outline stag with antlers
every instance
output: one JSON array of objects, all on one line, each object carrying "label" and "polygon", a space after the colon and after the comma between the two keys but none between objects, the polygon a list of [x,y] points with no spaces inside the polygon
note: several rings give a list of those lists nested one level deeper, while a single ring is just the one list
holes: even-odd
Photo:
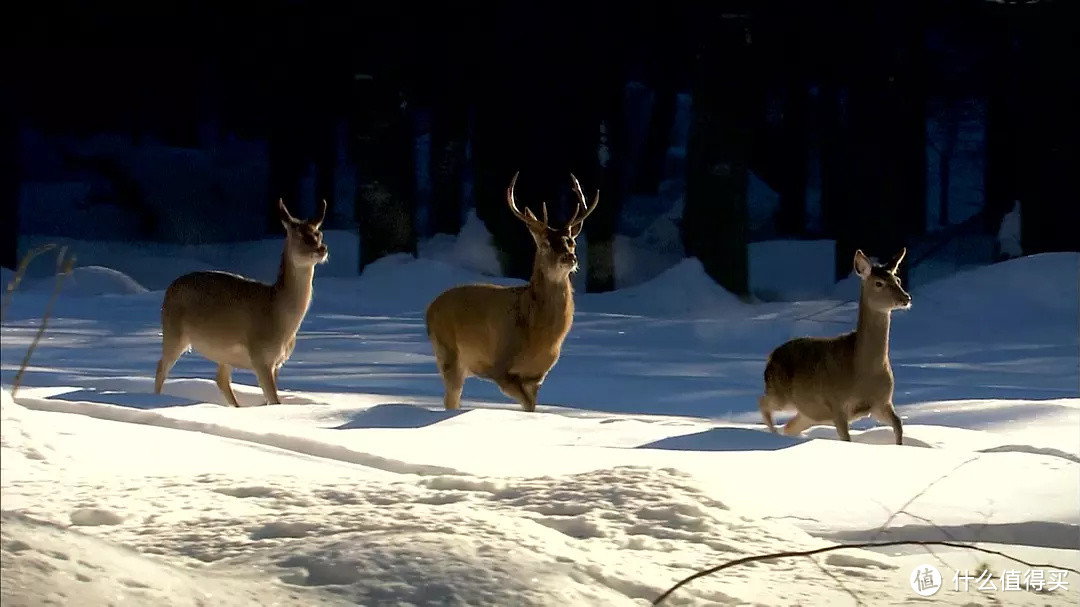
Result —
[{"label": "stag with antlers", "polygon": [[572,217],[562,229],[549,226],[546,203],[542,204],[541,219],[528,208],[521,212],[514,198],[515,173],[507,190],[507,202],[512,213],[525,224],[536,245],[532,276],[527,284],[513,287],[485,284],[461,285],[442,292],[426,309],[426,328],[445,387],[444,405],[446,409],[458,409],[465,378],[475,376],[493,381],[503,393],[519,402],[525,411],[534,411],[540,386],[559,358],[562,345],[572,325],[574,310],[573,293],[570,277],[577,269],[576,241],[585,220],[598,205],[599,190],[589,206],[577,178],[570,174],[577,201]]}]

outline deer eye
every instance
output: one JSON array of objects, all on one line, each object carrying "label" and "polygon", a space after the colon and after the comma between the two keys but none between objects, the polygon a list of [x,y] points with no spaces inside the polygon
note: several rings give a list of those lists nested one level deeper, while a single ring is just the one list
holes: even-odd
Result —
[{"label": "deer eye", "polygon": [[876,280],[875,283],[876,287],[880,288],[884,286],[884,282],[880,280]]}]

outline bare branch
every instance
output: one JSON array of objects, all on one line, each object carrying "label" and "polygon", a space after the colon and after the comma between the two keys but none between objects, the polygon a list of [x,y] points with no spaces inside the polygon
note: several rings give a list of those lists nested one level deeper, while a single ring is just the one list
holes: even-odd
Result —
[{"label": "bare branch", "polygon": [[862,549],[888,547],[905,545],[926,546],[941,546],[972,550],[986,554],[995,555],[1034,569],[1053,569],[1066,571],[1080,575],[1080,571],[1067,567],[1041,563],[1033,563],[1001,551],[981,547],[964,543],[947,541],[910,541],[869,542],[841,544],[803,551],[788,551],[744,557],[726,562],[714,567],[697,572],[679,581],[654,600],[651,605],[659,605],[677,589],[694,580],[737,566],[755,562],[770,561],[793,557],[804,557],[846,549]]},{"label": "bare branch", "polygon": [[72,271],[76,259],[74,255],[65,259],[67,247],[62,247],[57,259],[57,274],[55,286],[42,318],[41,323],[35,336],[28,348],[13,381],[11,393],[14,397],[20,386],[22,378],[28,365],[33,352],[46,329],[52,311],[53,305],[59,294],[64,280]]},{"label": "bare branch", "polygon": [[906,512],[906,508],[929,491],[934,486],[968,464],[978,460],[983,456],[977,455],[961,463],[932,481],[921,490],[910,498],[897,510],[892,513],[882,524],[873,538],[876,540],[886,529],[893,520],[902,513],[911,515]]}]

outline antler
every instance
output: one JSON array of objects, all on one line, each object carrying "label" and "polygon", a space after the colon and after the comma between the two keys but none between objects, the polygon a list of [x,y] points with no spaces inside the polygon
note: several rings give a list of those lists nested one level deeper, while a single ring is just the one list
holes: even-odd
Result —
[{"label": "antler", "polygon": [[[578,198],[578,204],[576,205],[574,213],[567,226],[568,229],[580,228],[584,221],[595,209],[598,203],[599,195],[599,189],[597,190],[591,207],[586,203],[586,199],[579,182],[575,176],[571,172],[571,177],[573,188]],[[579,217],[579,215],[584,208],[585,214]]]},{"label": "antler", "polygon": [[548,215],[545,202],[542,207],[542,220],[537,219],[535,215],[527,206],[524,213],[519,210],[514,199],[513,189],[520,171],[514,174],[507,190],[507,201],[510,208],[514,215],[524,222],[530,229],[543,231],[549,229],[548,224]]}]

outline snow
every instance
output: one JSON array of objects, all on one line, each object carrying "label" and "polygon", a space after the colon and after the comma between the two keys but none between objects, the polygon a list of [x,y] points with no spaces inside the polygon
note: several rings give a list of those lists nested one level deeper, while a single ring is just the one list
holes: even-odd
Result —
[{"label": "snow", "polygon": [[[279,267],[282,241],[280,237],[234,243],[211,243],[192,245],[184,245],[134,241],[95,241],[63,237],[30,236],[20,238],[18,249],[21,258],[28,251],[48,243],[68,248],[68,253],[76,256],[79,267],[100,266],[109,271],[122,273],[143,287],[153,290],[163,290],[174,278],[188,272],[213,269],[223,269],[266,281],[274,281]],[[323,230],[324,241],[330,249],[330,256],[325,264],[320,265],[320,276],[355,276],[359,267],[359,239],[355,231]],[[50,285],[55,271],[55,255],[50,252],[34,259],[27,269],[26,278],[47,278]]]},{"label": "snow", "polygon": [[[423,328],[423,308],[441,289],[473,280],[516,285],[521,281],[483,274],[484,236],[474,223],[462,241],[424,244],[462,253],[438,259],[397,255],[379,259],[358,276],[317,268],[314,301],[279,383],[285,405],[266,407],[249,371],[233,374],[240,408],[227,407],[213,380],[213,364],[193,353],[180,358],[162,395],[152,394],[162,290],[181,268],[215,265],[225,258],[254,268],[270,242],[202,259],[189,254],[206,248],[145,249],[161,266],[92,262],[101,268],[77,268],[73,290],[62,294],[14,399],[9,387],[51,291],[24,282],[4,319],[0,365],[3,605],[77,604],[84,605],[645,605],[683,576],[731,558],[852,541],[904,539],[968,541],[1055,566],[1080,567],[1080,322],[1077,318],[1079,253],[1053,253],[1018,258],[912,287],[913,309],[894,314],[891,355],[897,380],[896,406],[905,423],[905,446],[891,445],[891,430],[864,419],[852,425],[852,443],[840,442],[831,427],[818,426],[796,438],[766,432],[756,407],[766,355],[792,336],[837,334],[854,326],[856,285],[841,281],[830,299],[745,303],[708,280],[698,260],[684,259],[645,282],[605,294],[576,293],[578,313],[559,362],[543,386],[537,413],[524,413],[487,382],[468,381],[461,411],[441,411],[442,388]],[[1071,573],[1067,592],[954,591],[953,574],[988,564],[995,573],[1025,567],[963,549],[900,548],[847,551],[740,567],[691,582],[669,598],[669,605],[820,604],[904,604],[914,599],[908,577],[917,565],[937,565],[946,586],[932,600],[941,604],[1076,605],[1080,580]]]},{"label": "snow", "polygon": [[582,300],[580,307],[584,310],[602,312],[650,316],[703,317],[712,317],[739,303],[738,299],[707,276],[700,261],[695,258],[686,258],[648,282],[627,288],[605,293],[592,294]]},{"label": "snow", "polygon": [[475,209],[469,209],[466,218],[458,235],[438,234],[422,243],[418,248],[420,257],[450,264],[485,275],[496,276],[501,275],[501,266],[497,250],[493,244],[491,234],[476,214]]},{"label": "snow", "polygon": [[[116,270],[100,266],[82,266],[74,268],[61,285],[62,292],[66,295],[73,296],[121,295],[127,295],[144,293],[148,290],[129,276]],[[30,283],[22,287],[28,291],[45,292],[50,292],[56,288],[56,277],[48,277]]]},{"label": "snow", "polygon": [[[790,301],[828,297],[837,285],[834,276],[835,240],[773,240],[754,242],[749,245],[748,266],[750,293],[761,299],[771,301],[779,300]],[[845,297],[857,292],[858,288],[845,284],[840,297]]]},{"label": "snow", "polygon": [[1022,255],[1021,236],[1021,203],[1017,200],[1010,211],[1003,216],[997,236],[998,247],[1001,254],[1007,257],[1018,257]]}]

